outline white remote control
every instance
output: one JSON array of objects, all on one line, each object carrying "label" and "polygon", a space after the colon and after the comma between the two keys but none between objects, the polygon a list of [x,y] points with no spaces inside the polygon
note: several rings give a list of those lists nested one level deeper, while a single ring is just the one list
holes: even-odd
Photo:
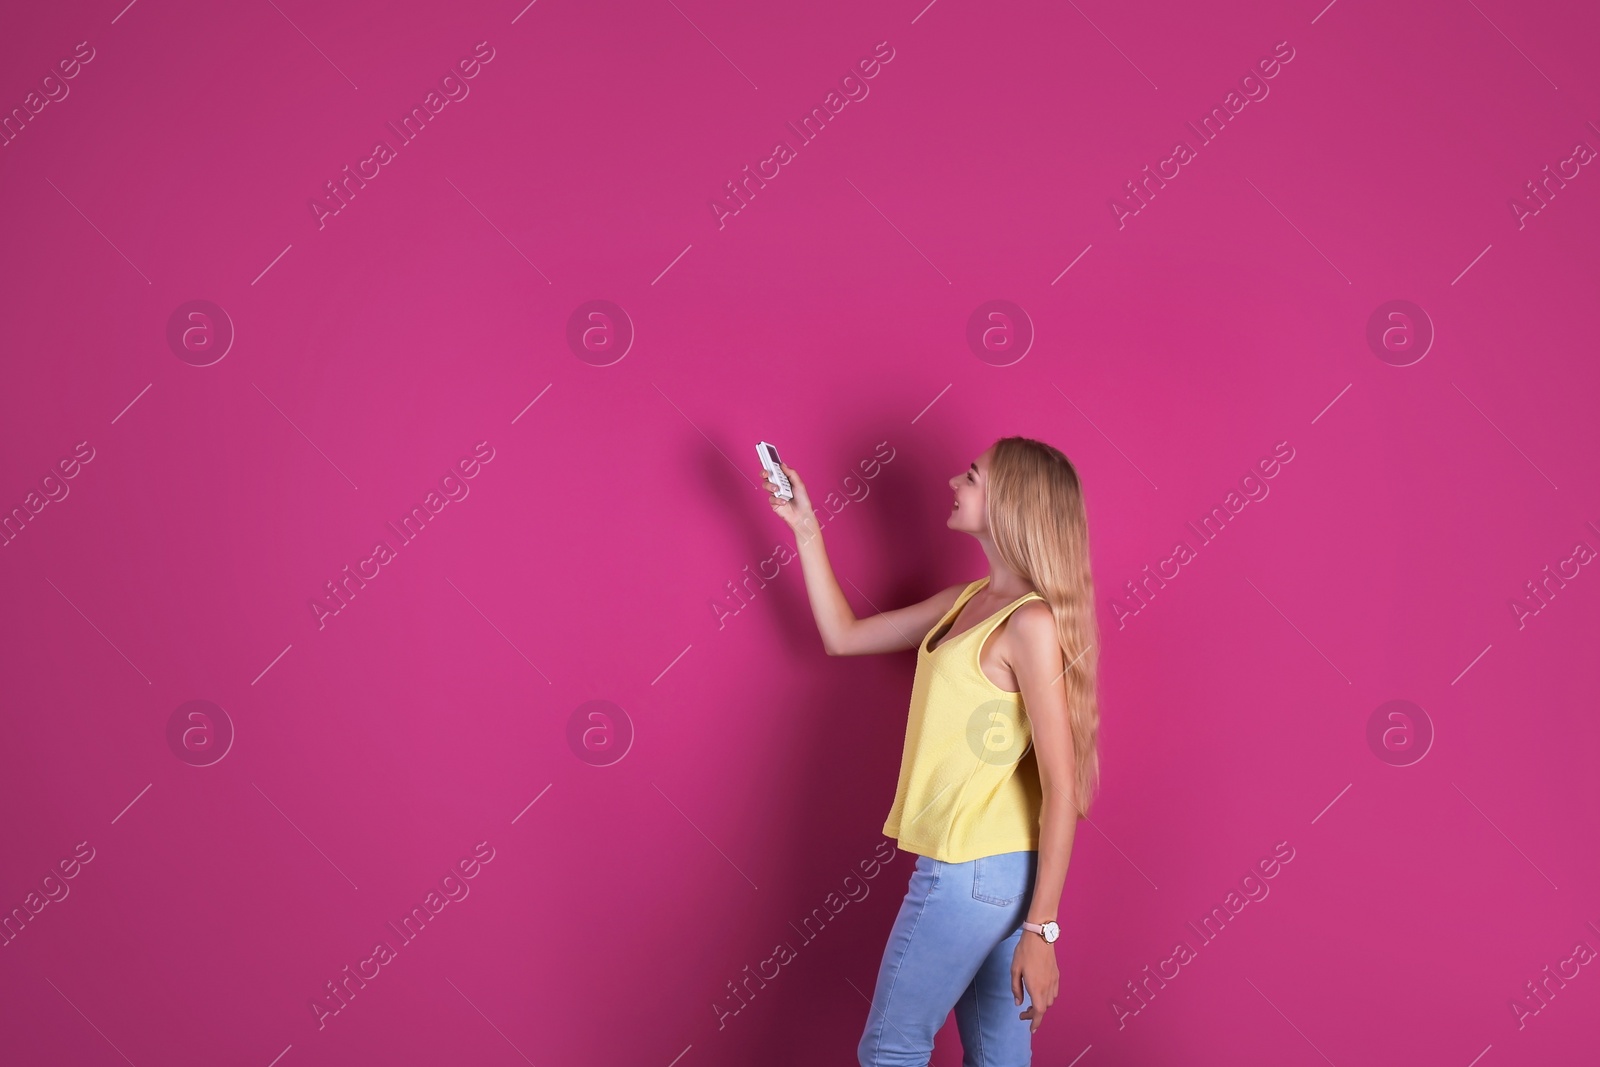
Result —
[{"label": "white remote control", "polygon": [[782,468],[778,454],[774,446],[764,441],[757,444],[757,451],[763,467],[777,486],[776,496],[785,501],[793,499],[792,486]]}]

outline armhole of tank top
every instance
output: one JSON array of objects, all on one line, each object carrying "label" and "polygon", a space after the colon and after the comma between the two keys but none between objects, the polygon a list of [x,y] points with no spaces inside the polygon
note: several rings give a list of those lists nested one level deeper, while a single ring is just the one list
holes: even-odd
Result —
[{"label": "armhole of tank top", "polygon": [[[1021,607],[1035,599],[1048,603],[1042,596],[1035,592],[1026,595],[999,616],[977,643],[974,654],[973,666],[978,675],[993,685],[993,681],[983,672],[982,661],[982,654],[988,642],[994,635],[1010,618]],[[995,689],[1009,696],[1019,696],[1021,691],[1009,691],[1001,689],[995,684]]]},{"label": "armhole of tank top", "polygon": [[968,584],[958,598],[955,606],[949,616],[952,623],[967,602],[974,597],[984,583],[984,579],[980,578]]},{"label": "armhole of tank top", "polygon": [[924,654],[931,655],[933,651],[928,648],[930,641],[947,633],[965,602],[973,592],[976,581],[967,584],[959,594],[953,603],[925,634],[919,646],[919,655]]},{"label": "armhole of tank top", "polygon": [[980,578],[969,583],[957,597],[954,603],[924,636],[919,647],[919,653],[930,655],[935,651],[928,648],[929,641],[937,636],[942,643],[966,603],[977,591],[974,587],[984,581]]}]

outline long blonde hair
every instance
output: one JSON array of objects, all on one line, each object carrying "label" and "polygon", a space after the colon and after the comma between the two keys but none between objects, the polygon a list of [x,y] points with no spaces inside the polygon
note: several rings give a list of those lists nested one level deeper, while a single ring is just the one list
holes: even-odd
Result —
[{"label": "long blonde hair", "polygon": [[986,517],[996,551],[1005,564],[1027,580],[1045,598],[1053,614],[1066,668],[1064,678],[1074,759],[1074,803],[1081,817],[1086,817],[1099,784],[1097,675],[1098,639],[1085,504],[1078,474],[1066,455],[1049,444],[1017,435],[996,440],[988,476]]}]

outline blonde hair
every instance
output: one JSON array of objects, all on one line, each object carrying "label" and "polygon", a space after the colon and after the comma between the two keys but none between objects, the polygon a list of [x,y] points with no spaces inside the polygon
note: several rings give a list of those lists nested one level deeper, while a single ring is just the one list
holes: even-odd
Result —
[{"label": "blonde hair", "polygon": [[1097,675],[1098,637],[1085,505],[1078,473],[1064,453],[1045,443],[1017,435],[996,440],[988,475],[986,518],[996,551],[1005,564],[1027,580],[1044,597],[1053,614],[1066,668],[1064,676],[1074,759],[1073,801],[1081,817],[1086,817],[1099,784]]}]

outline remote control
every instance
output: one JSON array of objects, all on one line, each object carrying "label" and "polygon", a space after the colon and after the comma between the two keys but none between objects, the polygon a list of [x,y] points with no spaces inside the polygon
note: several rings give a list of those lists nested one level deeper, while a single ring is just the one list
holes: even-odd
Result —
[{"label": "remote control", "polygon": [[757,444],[757,451],[763,467],[777,486],[776,496],[785,501],[793,499],[792,486],[782,468],[778,454],[774,446],[764,441]]}]

